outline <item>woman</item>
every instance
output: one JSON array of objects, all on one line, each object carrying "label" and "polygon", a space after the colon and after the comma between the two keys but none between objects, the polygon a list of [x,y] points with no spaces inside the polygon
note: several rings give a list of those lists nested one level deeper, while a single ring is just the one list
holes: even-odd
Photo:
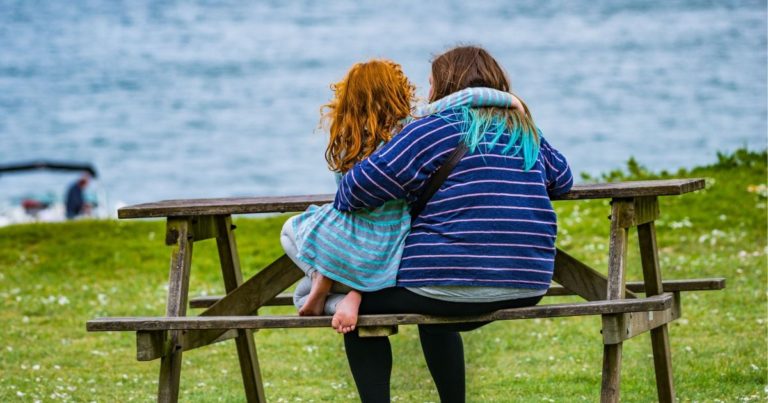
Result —
[{"label": "woman", "polygon": [[[469,151],[460,161],[420,214],[411,222],[411,232],[407,237],[395,287],[363,294],[359,314],[412,313],[447,316],[476,315],[500,309],[537,305],[549,286],[554,265],[556,220],[549,198],[570,191],[572,176],[566,160],[542,138],[525,105],[523,109],[459,108],[428,116],[410,123],[388,143],[353,168],[342,179],[333,205],[340,211],[352,211],[377,207],[388,200],[403,199],[414,201],[431,175],[440,167],[461,141],[468,146]],[[510,92],[508,79],[498,63],[483,48],[466,46],[452,49],[435,58],[432,64],[430,102],[434,102],[451,94],[470,87],[484,87]],[[464,401],[465,391],[463,345],[459,332],[474,329],[484,324],[468,323],[452,325],[419,325],[419,333],[424,355],[442,401]],[[387,337],[360,338],[355,331],[345,334],[346,354],[362,401],[389,401],[389,383],[392,361],[390,344]],[[344,304],[338,305],[337,312],[346,310]]]}]

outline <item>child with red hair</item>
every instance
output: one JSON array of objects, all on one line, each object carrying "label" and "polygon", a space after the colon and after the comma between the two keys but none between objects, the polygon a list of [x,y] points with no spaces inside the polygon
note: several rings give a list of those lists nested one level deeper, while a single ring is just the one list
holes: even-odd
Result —
[{"label": "child with red hair", "polygon": [[[294,295],[294,302],[301,315],[333,314],[332,326],[340,333],[347,333],[355,329],[362,292],[375,291],[395,285],[405,239],[410,229],[411,221],[408,201],[400,199],[389,201],[374,209],[351,212],[339,212],[331,204],[310,207],[307,211],[288,220],[283,227],[280,240],[286,253],[307,275],[299,284]],[[459,106],[523,108],[519,100],[511,94],[486,88],[471,88],[457,93],[424,107],[417,113],[411,113],[415,97],[415,89],[397,64],[386,59],[354,64],[343,80],[332,85],[334,99],[323,107],[323,121],[329,124],[330,138],[325,155],[329,167],[339,178],[358,163],[369,157],[375,158],[375,151],[383,144],[389,142],[409,118],[425,116]],[[344,200],[351,205],[355,205],[356,200]],[[410,195],[409,201],[414,201],[418,195]]]}]

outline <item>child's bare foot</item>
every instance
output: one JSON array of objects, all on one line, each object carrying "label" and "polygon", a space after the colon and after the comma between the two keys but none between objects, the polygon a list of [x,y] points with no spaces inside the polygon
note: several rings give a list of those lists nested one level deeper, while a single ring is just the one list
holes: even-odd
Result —
[{"label": "child's bare foot", "polygon": [[312,277],[312,287],[304,305],[300,308],[298,312],[300,316],[321,316],[324,312],[324,307],[327,296],[333,283],[334,282],[319,273],[315,272]]},{"label": "child's bare foot", "polygon": [[352,290],[336,305],[336,312],[332,319],[332,327],[339,333],[345,334],[354,330],[358,319],[358,313],[362,298],[362,295],[357,291]]}]

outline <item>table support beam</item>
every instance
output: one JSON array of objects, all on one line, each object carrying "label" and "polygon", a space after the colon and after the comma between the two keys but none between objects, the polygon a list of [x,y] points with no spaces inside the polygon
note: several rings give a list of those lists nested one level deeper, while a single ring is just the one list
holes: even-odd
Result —
[{"label": "table support beam", "polygon": [[[612,204],[609,249],[609,262],[606,299],[610,300],[621,299],[625,298],[625,274],[627,255],[628,225],[633,221],[632,214],[634,207],[633,199],[613,199]],[[620,384],[622,353],[623,343],[604,345],[603,364],[603,372],[601,390],[601,402],[618,402],[620,397]],[[624,315],[619,315],[616,320],[623,321]]]},{"label": "table support beam", "polygon": [[657,328],[663,326],[679,318],[681,314],[680,301],[680,292],[673,292],[674,297],[672,306],[665,310],[659,311],[636,312],[620,315],[605,315],[603,318],[603,325],[602,332],[604,344],[615,344]]},{"label": "table support beam", "polygon": [[[167,234],[173,234],[175,237],[170,262],[169,285],[166,312],[167,317],[186,316],[187,302],[193,245],[189,218],[182,217],[180,218],[169,218],[167,222]],[[182,358],[181,340],[183,331],[170,331],[166,345],[168,350],[161,360],[158,389],[158,402],[178,402],[179,387]]]},{"label": "table support beam", "polygon": [[[675,392],[674,388],[670,345],[669,341],[668,326],[665,324],[651,330],[651,340],[657,388],[658,400],[663,403],[675,401]],[[657,295],[663,292],[661,272],[658,260],[655,225],[652,221],[638,226],[638,236],[642,266],[647,296]]]},{"label": "table support beam", "polygon": [[[249,403],[262,403],[266,401],[257,354],[252,332],[250,329],[239,329],[235,340],[246,397]],[[242,284],[242,277],[237,247],[230,216],[216,216],[214,222],[218,251],[226,293],[232,292]]]},{"label": "table support beam", "polygon": [[[286,255],[282,256],[222,298],[201,314],[201,316],[222,316],[251,315],[267,302],[276,296],[301,278],[304,274]],[[189,350],[210,344],[220,338],[223,332],[219,330],[204,331],[187,333],[183,344],[185,349]]]},{"label": "table support beam", "polygon": [[[553,280],[564,287],[567,290],[589,301],[607,300],[608,279],[604,275],[558,248],[556,252]],[[628,298],[636,298],[635,294],[625,289],[625,296]]]}]

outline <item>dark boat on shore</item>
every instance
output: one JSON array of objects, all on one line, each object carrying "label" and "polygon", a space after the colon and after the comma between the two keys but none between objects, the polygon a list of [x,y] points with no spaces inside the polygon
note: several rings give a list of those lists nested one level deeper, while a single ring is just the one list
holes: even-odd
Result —
[{"label": "dark boat on shore", "polygon": [[[34,221],[60,221],[64,219],[64,198],[55,191],[44,189],[36,189],[33,193],[1,201],[6,204],[5,212],[0,208],[0,226],[12,223]],[[95,180],[98,176],[97,171],[93,165],[88,163],[45,160],[37,160],[4,164],[0,164],[0,189],[4,188],[3,181],[4,176],[42,171],[79,173]],[[98,198],[92,197],[88,201],[90,207],[95,207],[100,204]],[[87,216],[97,216],[91,208]],[[62,188],[71,184],[62,182]]]}]

